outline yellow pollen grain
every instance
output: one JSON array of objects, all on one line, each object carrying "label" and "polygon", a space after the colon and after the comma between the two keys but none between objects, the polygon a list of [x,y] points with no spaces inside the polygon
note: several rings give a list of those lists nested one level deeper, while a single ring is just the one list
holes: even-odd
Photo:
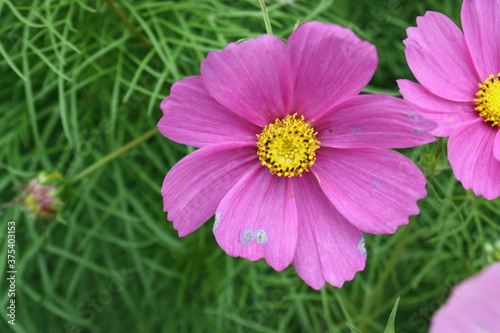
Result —
[{"label": "yellow pollen grain", "polygon": [[272,174],[288,177],[299,176],[304,172],[308,172],[310,167],[316,162],[316,151],[319,147],[320,142],[316,138],[317,134],[309,123],[304,123],[304,116],[297,117],[297,114],[292,114],[283,119],[277,119],[272,123],[268,124],[257,137],[257,143],[259,159],[263,166],[267,166]]},{"label": "yellow pollen grain", "polygon": [[474,100],[477,106],[476,106],[475,110],[479,112],[479,115],[485,119],[484,121],[489,123],[491,126],[496,127],[500,126],[500,72],[497,76],[491,75],[485,80],[484,84],[479,84],[480,90],[476,93],[477,98]]}]

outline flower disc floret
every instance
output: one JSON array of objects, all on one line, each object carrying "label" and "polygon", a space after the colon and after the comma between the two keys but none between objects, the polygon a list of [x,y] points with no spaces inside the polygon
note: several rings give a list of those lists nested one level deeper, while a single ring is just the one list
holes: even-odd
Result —
[{"label": "flower disc floret", "polygon": [[301,176],[302,172],[307,171],[316,161],[316,151],[319,147],[320,142],[316,138],[317,133],[310,125],[304,121],[304,116],[297,117],[297,114],[289,115],[283,119],[277,119],[272,123],[267,125],[257,137],[258,154],[263,166],[267,166],[272,174],[288,177]]},{"label": "flower disc floret", "polygon": [[497,76],[491,75],[485,80],[484,84],[479,84],[480,90],[476,93],[477,98],[475,101],[477,105],[476,109],[481,117],[485,118],[485,122],[489,123],[494,127],[498,127],[500,124],[500,82],[499,73]]}]

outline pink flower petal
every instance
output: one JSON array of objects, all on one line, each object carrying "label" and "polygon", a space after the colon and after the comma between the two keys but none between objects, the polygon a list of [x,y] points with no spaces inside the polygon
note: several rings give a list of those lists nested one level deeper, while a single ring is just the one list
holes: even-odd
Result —
[{"label": "pink flower petal", "polygon": [[440,13],[428,11],[425,16],[417,18],[418,28],[411,27],[407,29],[408,38],[403,42],[407,45],[405,52],[408,65],[419,82],[431,92],[443,98],[456,101],[468,102],[473,100],[478,89],[479,78],[474,66],[463,35],[458,27],[447,17]]},{"label": "pink flower petal", "polygon": [[430,92],[421,85],[408,80],[397,80],[399,87],[404,99],[418,108],[423,114],[427,118],[432,120],[438,124],[437,128],[431,131],[434,135],[444,137],[449,136],[454,129],[465,124],[478,119],[479,115],[474,109],[476,105],[474,101],[466,102],[457,102],[444,99],[437,96]]},{"label": "pink flower petal", "polygon": [[435,141],[429,131],[436,127],[435,123],[424,118],[408,103],[399,98],[383,95],[359,95],[342,103],[335,112],[329,113],[314,124],[315,130],[319,132],[318,139],[324,146],[340,148],[355,148],[368,147],[391,148],[407,148]]},{"label": "pink flower petal", "polygon": [[308,22],[301,25],[292,33],[287,42],[287,47],[290,53],[292,65],[295,75],[294,102],[292,110],[311,120],[335,104],[356,95],[363,89],[373,76],[377,65],[377,54],[374,46],[360,39],[350,30],[336,25],[317,22]]},{"label": "pink flower petal", "polygon": [[270,173],[267,167],[258,166],[239,181],[224,198],[217,209],[214,231],[217,242],[229,255],[237,257],[241,256],[253,261],[264,257],[269,264],[278,271],[283,270],[292,262],[296,247],[297,239],[297,212],[291,180],[285,177],[281,178]]},{"label": "pink flower petal", "polygon": [[212,216],[223,197],[237,182],[243,176],[253,167],[260,164],[257,158],[256,148],[243,143],[232,142],[224,144],[214,145],[202,148],[190,154],[178,162],[168,173],[163,183],[162,190],[164,201],[164,211],[168,212],[168,219],[173,222],[174,228],[179,231],[179,236],[185,236],[198,228]]},{"label": "pink flower petal", "polygon": [[293,178],[297,202],[298,220],[298,238],[294,261],[294,265],[298,275],[309,285],[315,289],[319,289],[323,286],[325,281],[334,286],[341,287],[345,281],[351,281],[357,272],[364,269],[366,260],[366,251],[364,247],[364,238],[362,232],[349,223],[333,206],[325,196],[317,181],[311,173],[304,176]]},{"label": "pink flower petal", "polygon": [[500,308],[499,304],[500,296],[500,290],[499,286],[500,276],[500,263],[493,263],[478,274],[462,282],[454,288],[449,298],[446,302],[433,316],[430,328],[430,333],[440,333],[444,332],[463,333],[489,333],[500,332]]},{"label": "pink flower petal", "polygon": [[480,75],[481,83],[490,75],[497,75],[500,71],[500,1],[496,0],[465,0],[462,7],[461,18],[465,36],[471,54]]},{"label": "pink flower petal", "polygon": [[323,147],[317,150],[317,160],[311,170],[316,176],[323,191],[340,213],[350,222],[360,230],[371,233],[394,233],[399,225],[408,224],[408,215],[415,215],[420,212],[416,201],[426,196],[425,184],[426,180],[419,168],[408,158],[397,152],[385,149],[335,149]]},{"label": "pink flower petal", "polygon": [[500,161],[500,132],[498,129],[496,134],[494,142],[493,149],[494,156],[497,161]]},{"label": "pink flower petal", "polygon": [[490,126],[481,119],[455,130],[450,136],[448,143],[448,158],[456,178],[461,182],[465,189],[472,189],[477,196],[483,196],[490,200],[500,196],[500,162],[494,156],[493,148],[498,129]]},{"label": "pink flower petal", "polygon": [[201,65],[202,78],[208,91],[218,102],[240,116],[257,125],[264,126],[278,118],[283,118],[288,114],[293,92],[293,76],[288,53],[282,41],[276,37],[265,35],[257,38],[239,43],[232,43],[225,47],[223,51],[211,51]]},{"label": "pink flower petal", "polygon": [[204,85],[202,78],[199,76],[192,76],[183,79],[174,84],[171,89],[171,95],[160,104],[163,111],[163,115],[158,124],[158,129],[165,137],[182,144],[198,147],[230,141],[256,141],[255,134],[260,132],[260,128],[235,114],[227,109],[210,96]]}]

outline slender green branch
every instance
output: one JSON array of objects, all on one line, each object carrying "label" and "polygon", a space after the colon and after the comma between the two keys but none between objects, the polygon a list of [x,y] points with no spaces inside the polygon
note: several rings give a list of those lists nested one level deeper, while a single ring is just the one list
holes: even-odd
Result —
[{"label": "slender green branch", "polygon": [[97,161],[82,171],[69,181],[71,183],[75,183],[94,171],[127,151],[131,149],[155,135],[158,131],[156,127],[154,127],[139,137],[129,142],[123,146],[107,155],[101,159]]},{"label": "slender green branch", "polygon": [[[410,217],[410,222],[404,230],[402,235],[399,239],[390,257],[383,273],[378,281],[376,286],[372,294],[369,299],[367,306],[363,309],[363,318],[368,318],[375,304],[375,302],[378,298],[384,284],[392,271],[395,264],[405,244],[412,226],[412,221],[415,217]],[[360,328],[362,332],[369,331],[364,321],[364,326]]]},{"label": "slender green branch", "polygon": [[116,6],[112,0],[105,0],[111,8],[120,18],[126,25],[142,43],[146,45],[149,49],[153,49],[153,47],[148,41],[135,27],[128,19],[122,11]]},{"label": "slender green branch", "polygon": [[266,29],[267,34],[272,35],[273,35],[272,28],[267,10],[264,0],[259,0],[259,3],[262,11],[264,23],[265,23]]}]

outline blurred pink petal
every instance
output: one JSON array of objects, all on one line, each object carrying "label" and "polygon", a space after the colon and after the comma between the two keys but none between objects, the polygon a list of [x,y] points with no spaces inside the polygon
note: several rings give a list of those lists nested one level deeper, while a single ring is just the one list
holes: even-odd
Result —
[{"label": "blurred pink petal", "polygon": [[453,289],[451,295],[446,302],[434,315],[431,322],[430,333],[441,333],[445,332],[460,333],[493,333],[500,332],[500,308],[499,304],[500,296],[500,290],[499,286],[500,276],[500,263],[497,262],[492,264],[476,275],[463,281]]}]

